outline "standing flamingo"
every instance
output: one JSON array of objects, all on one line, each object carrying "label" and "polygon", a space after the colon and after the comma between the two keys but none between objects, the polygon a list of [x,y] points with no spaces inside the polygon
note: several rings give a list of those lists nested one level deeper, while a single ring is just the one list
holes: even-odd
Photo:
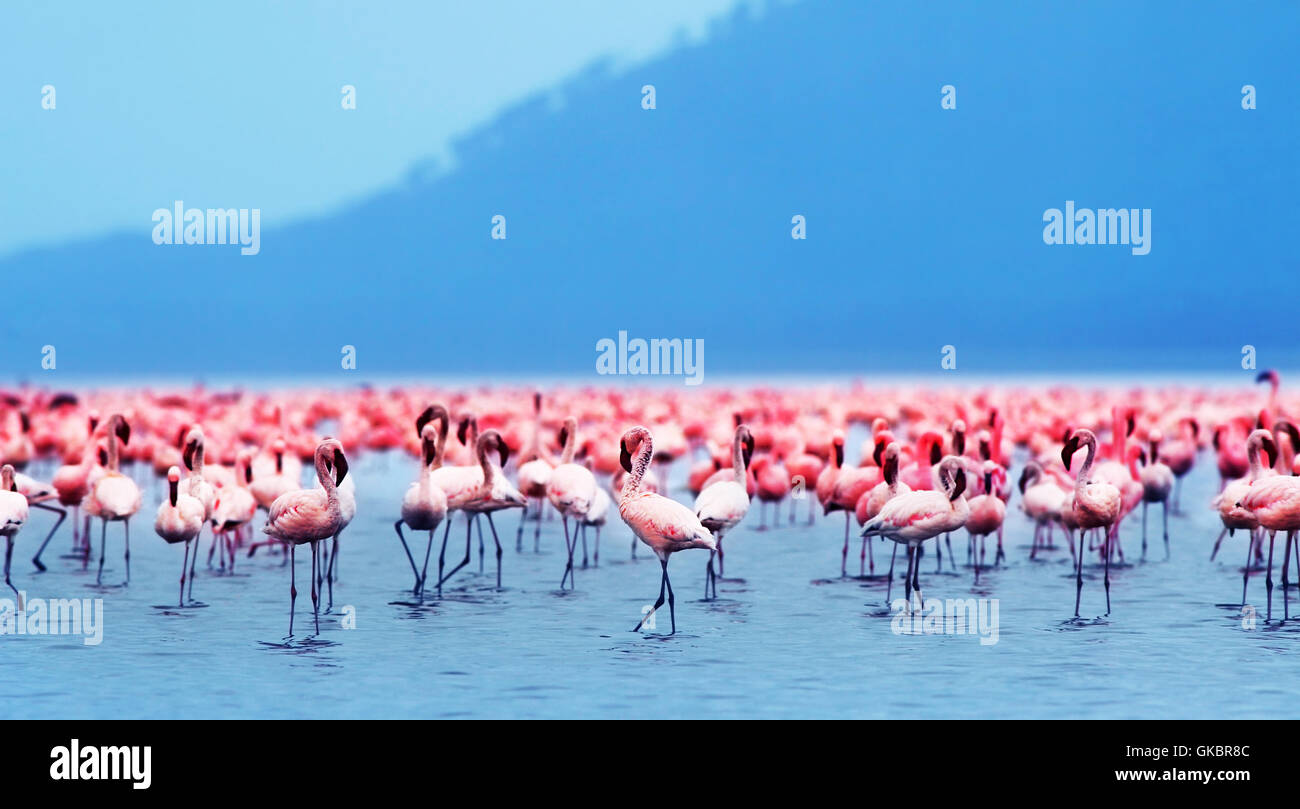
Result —
[{"label": "standing flamingo", "polygon": [[1075,618],[1079,617],[1084,552],[1083,545],[1083,532],[1093,528],[1103,528],[1107,532],[1103,544],[1103,552],[1105,559],[1105,576],[1104,581],[1107,604],[1106,614],[1110,614],[1110,582],[1109,577],[1110,547],[1121,513],[1122,501],[1119,489],[1109,482],[1092,480],[1091,475],[1097,447],[1096,435],[1089,429],[1076,429],[1068,438],[1062,450],[1061,457],[1068,472],[1074,453],[1082,446],[1086,447],[1087,454],[1083,465],[1078,472],[1073,499],[1073,512],[1074,518],[1081,530],[1079,551],[1076,567],[1076,605]]},{"label": "standing flamingo", "polygon": [[620,516],[636,536],[654,551],[661,563],[661,588],[658,599],[632,630],[639,631],[664,603],[666,587],[670,611],[671,631],[675,634],[675,604],[667,569],[668,560],[672,553],[693,548],[703,548],[715,552],[717,546],[710,531],[690,509],[680,503],[660,495],[641,490],[641,482],[653,456],[653,441],[650,431],[641,425],[626,431],[620,441],[620,464],[628,474],[618,501]]},{"label": "standing flamingo", "polygon": [[[446,517],[448,507],[446,493],[433,481],[433,471],[441,464],[441,456],[449,425],[449,417],[446,410],[440,405],[432,405],[416,420],[421,442],[421,464],[417,479],[408,487],[402,502],[400,518],[393,525],[409,560],[415,579],[413,594],[418,595],[422,589],[423,579],[406,542],[401,529],[404,523],[413,530],[428,531],[431,546],[434,532]],[[439,422],[437,428],[431,423],[435,418]]]},{"label": "standing flamingo", "polygon": [[159,507],[156,515],[154,527],[157,534],[170,544],[184,542],[185,555],[183,559],[180,580],[180,597],[178,605],[183,607],[185,602],[185,587],[190,541],[196,539],[203,526],[205,509],[201,501],[190,495],[181,493],[179,489],[180,473],[176,466],[172,466],[167,472],[168,488],[168,497]]},{"label": "standing flamingo", "polygon": [[11,464],[6,463],[0,469],[0,535],[6,539],[6,548],[4,568],[5,584],[14,592],[17,599],[17,610],[23,610],[22,596],[12,583],[10,576],[14,538],[27,520],[29,511],[26,497],[17,491],[17,487],[14,481],[15,471]]},{"label": "standing flamingo", "polygon": [[[897,442],[890,442],[886,447],[882,456],[882,467],[883,481],[861,496],[855,508],[855,512],[859,525],[863,526],[878,515],[885,504],[898,495],[911,492],[911,487],[899,480],[899,458],[901,450]],[[886,603],[890,601],[898,543],[894,543],[892,553],[888,578]],[[868,539],[864,537],[860,558],[860,575],[864,573]]]},{"label": "standing flamingo", "polygon": [[[1282,588],[1284,592],[1284,621],[1289,619],[1289,598],[1287,573],[1292,544],[1300,527],[1300,478],[1292,475],[1276,475],[1255,480],[1238,504],[1251,511],[1258,520],[1260,528],[1269,532],[1268,571],[1266,577],[1266,587],[1268,598],[1266,621],[1271,621],[1272,563],[1276,531],[1286,531]],[[1300,445],[1300,436],[1294,426],[1287,422],[1288,434],[1294,445]]]},{"label": "standing flamingo", "polygon": [[272,505],[263,532],[289,545],[291,574],[291,600],[289,636],[293,635],[294,606],[296,602],[296,576],[294,554],[297,545],[310,542],[312,551],[312,587],[311,592],[316,631],[319,635],[319,594],[317,584],[318,542],[335,536],[345,524],[338,494],[338,485],[347,475],[348,466],[340,441],[328,437],[318,444],[314,454],[316,476],[321,488],[301,489],[288,492],[277,498]]},{"label": "standing flamingo", "polygon": [[[502,548],[491,516],[493,512],[509,508],[526,508],[526,499],[505,476],[502,470],[509,458],[509,449],[498,431],[492,429],[481,432],[476,442],[477,453],[482,471],[483,479],[474,497],[462,507],[469,514],[481,514],[486,517],[493,536],[496,555],[496,587],[501,588],[501,574]],[[500,466],[492,464],[487,454],[493,450],[497,450]],[[469,538],[467,533],[466,558],[462,566],[469,561]]]},{"label": "standing flamingo", "polygon": [[[534,552],[538,549],[541,521],[546,499],[546,490],[554,465],[552,461],[545,456],[540,437],[540,430],[542,399],[542,393],[538,392],[533,394],[534,410],[530,444],[524,448],[518,459],[517,479],[520,492],[531,501],[536,501],[536,522],[534,534]],[[521,550],[523,529],[529,510],[526,506],[521,515],[516,538],[516,551]]]},{"label": "standing flamingo", "polygon": [[118,442],[129,443],[130,429],[125,419],[119,413],[110,417],[107,438],[106,472],[93,485],[84,503],[87,513],[93,517],[99,517],[102,523],[101,538],[101,553],[97,578],[97,584],[101,582],[105,557],[107,522],[112,521],[121,521],[124,527],[124,561],[126,573],[125,584],[129,584],[130,579],[129,520],[141,507],[141,493],[134,480],[119,471],[120,450]]},{"label": "standing flamingo", "polygon": [[[1255,482],[1264,477],[1271,477],[1277,474],[1272,468],[1278,454],[1272,434],[1266,429],[1256,429],[1248,436],[1246,444],[1250,471],[1248,477],[1230,482],[1214,499],[1213,506],[1219,513],[1223,528],[1216,541],[1210,558],[1213,562],[1225,534],[1234,534],[1237,529],[1244,529],[1248,535],[1246,562],[1243,571],[1243,586],[1242,607],[1245,607],[1252,553],[1255,549],[1259,521],[1254,512],[1244,507],[1241,502]],[[1259,456],[1261,450],[1269,456],[1267,466],[1261,463]]]},{"label": "standing flamingo", "polygon": [[[733,439],[732,454],[732,471],[735,479],[715,482],[701,491],[694,504],[695,513],[702,525],[710,531],[715,541],[721,571],[722,541],[726,533],[744,518],[750,503],[746,488],[746,472],[754,447],[754,438],[748,427],[742,424],[736,427]],[[706,585],[705,598],[716,597],[716,579],[713,564],[715,554],[711,551],[706,571]]]},{"label": "standing flamingo", "polygon": [[[596,481],[591,471],[586,466],[574,462],[577,443],[577,419],[570,417],[565,420],[559,436],[563,449],[559,464],[552,471],[546,490],[548,500],[560,514],[564,528],[567,557],[566,567],[560,585],[563,590],[566,579],[572,584],[574,552],[577,544],[579,531],[583,531],[584,568],[587,562],[586,556],[585,529],[581,524],[595,497]],[[570,518],[575,521],[574,531],[571,539],[568,527]]]},{"label": "standing flamingo", "polygon": [[982,475],[985,493],[970,499],[968,504],[970,512],[965,527],[972,541],[977,542],[979,546],[973,554],[975,566],[975,579],[978,583],[981,562],[984,556],[984,541],[987,536],[1001,527],[1005,518],[1005,503],[997,496],[995,486],[995,477],[1006,473],[1002,467],[991,460],[985,460],[980,469]]},{"label": "standing flamingo", "polygon": [[921,545],[925,540],[956,530],[964,525],[970,513],[969,505],[962,495],[966,487],[966,477],[963,460],[950,454],[941,458],[937,466],[937,477],[941,490],[919,490],[897,495],[886,502],[877,515],[865,524],[861,533],[865,537],[882,536],[907,547],[909,562],[905,589],[909,610],[912,604],[912,591],[916,593],[919,602],[924,605],[919,582],[919,562]]},{"label": "standing flamingo", "polygon": [[1143,558],[1145,558],[1147,543],[1146,524],[1147,508],[1150,503],[1160,503],[1162,507],[1163,537],[1167,560],[1169,556],[1168,513],[1170,496],[1175,484],[1175,478],[1172,469],[1160,460],[1161,432],[1156,428],[1149,433],[1149,454],[1141,453],[1144,463],[1139,472],[1139,480],[1143,489],[1142,502],[1143,546]]}]

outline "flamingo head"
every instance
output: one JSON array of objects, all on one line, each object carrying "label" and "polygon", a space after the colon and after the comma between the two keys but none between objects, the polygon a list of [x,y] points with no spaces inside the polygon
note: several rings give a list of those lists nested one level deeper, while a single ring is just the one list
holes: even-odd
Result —
[{"label": "flamingo head", "polygon": [[490,428],[479,435],[476,450],[480,458],[486,457],[487,452],[495,449],[498,454],[500,467],[504,467],[509,457],[509,448],[499,432]]},{"label": "flamingo head", "polygon": [[645,426],[635,426],[624,433],[620,440],[620,464],[627,473],[632,472],[632,459],[638,453],[643,442],[651,441],[651,433]]},{"label": "flamingo head", "polygon": [[315,454],[335,476],[334,482],[335,486],[340,485],[347,475],[349,468],[342,443],[337,439],[328,436],[318,444]]},{"label": "flamingo head", "polygon": [[417,436],[421,436],[426,425],[435,420],[439,422],[439,431],[444,437],[448,429],[450,417],[445,407],[440,404],[431,404],[416,418],[416,426]]},{"label": "flamingo head", "polygon": [[15,468],[10,464],[4,464],[0,469],[0,485],[4,490],[17,492],[17,488],[15,480]]}]

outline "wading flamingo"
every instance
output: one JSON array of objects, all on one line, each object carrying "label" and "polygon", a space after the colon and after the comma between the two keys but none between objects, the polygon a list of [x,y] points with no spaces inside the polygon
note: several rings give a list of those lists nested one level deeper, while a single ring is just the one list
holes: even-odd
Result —
[{"label": "wading flamingo", "polygon": [[1169,498],[1175,484],[1175,478],[1172,469],[1161,461],[1160,450],[1162,435],[1158,429],[1153,429],[1148,436],[1149,453],[1141,453],[1143,463],[1139,471],[1139,481],[1143,487],[1142,504],[1142,554],[1145,559],[1147,544],[1147,529],[1146,520],[1148,505],[1152,503],[1160,503],[1162,507],[1163,537],[1167,560],[1170,555],[1169,545],[1168,522]]},{"label": "wading flamingo", "polygon": [[102,523],[101,538],[101,552],[97,577],[97,584],[101,582],[105,556],[107,523],[111,521],[121,521],[124,527],[124,561],[126,574],[125,585],[130,583],[129,519],[140,509],[142,503],[141,492],[133,479],[122,474],[119,470],[120,451],[118,442],[129,443],[130,429],[125,419],[119,414],[114,414],[109,420],[105,473],[93,485],[84,503],[87,512],[90,516],[100,518]]},{"label": "wading flamingo", "polygon": [[186,574],[191,539],[195,540],[203,527],[205,510],[203,505],[197,498],[180,492],[180,472],[176,466],[172,466],[167,472],[168,488],[168,496],[158,508],[154,525],[156,533],[170,544],[183,542],[185,553],[181,569],[179,606],[184,606]]},{"label": "wading flamingo", "polygon": [[0,469],[0,534],[6,541],[4,569],[5,583],[15,594],[17,609],[23,610],[22,596],[12,583],[10,576],[14,538],[27,520],[29,511],[26,497],[18,492],[14,479],[15,471],[13,465],[5,463]]},{"label": "wading flamingo", "polygon": [[1006,510],[1005,503],[996,495],[997,475],[1005,475],[1005,469],[991,460],[985,460],[980,468],[985,492],[969,500],[968,505],[970,513],[964,525],[973,543],[977,542],[979,547],[973,553],[975,565],[975,579],[978,583],[981,562],[984,556],[984,543],[986,536],[1001,528],[1005,517]]},{"label": "wading flamingo", "polygon": [[[722,542],[726,533],[744,518],[750,503],[746,488],[746,473],[754,448],[754,438],[748,427],[742,424],[736,427],[733,439],[732,454],[732,465],[733,479],[715,482],[701,491],[694,504],[694,510],[701,524],[711,532],[717,547],[716,554],[719,560],[719,576],[722,569]],[[713,565],[715,553],[711,551],[706,570],[705,599],[716,597],[716,577]]]},{"label": "wading flamingo", "polygon": [[320,488],[300,489],[288,492],[277,498],[272,505],[263,532],[289,545],[291,576],[291,600],[289,636],[293,635],[294,606],[296,602],[296,576],[294,554],[297,545],[311,542],[312,556],[311,592],[316,631],[319,635],[319,594],[317,584],[318,542],[335,536],[345,524],[338,496],[338,483],[346,478],[348,467],[341,443],[334,438],[326,438],[319,443],[314,454],[314,463]]},{"label": "wading flamingo", "polygon": [[[586,466],[574,462],[578,441],[577,431],[578,425],[576,418],[567,417],[558,437],[563,448],[559,464],[552,471],[546,489],[547,498],[561,516],[564,529],[567,557],[566,567],[559,588],[564,589],[566,580],[573,586],[573,558],[578,539],[578,532],[582,530],[584,554],[583,567],[587,565],[584,519],[595,498],[596,481],[591,471]],[[574,520],[574,531],[571,537],[568,526],[570,519]]]},{"label": "wading flamingo", "polygon": [[620,441],[620,463],[627,475],[619,500],[620,516],[636,536],[654,551],[661,563],[661,589],[657,600],[633,629],[639,632],[664,603],[666,587],[670,612],[671,630],[675,635],[675,604],[667,569],[668,559],[672,553],[693,548],[703,548],[714,552],[718,548],[710,532],[690,509],[680,503],[657,494],[641,491],[642,479],[653,457],[653,440],[649,430],[641,425],[626,431]]},{"label": "wading flamingo", "polygon": [[881,536],[908,547],[908,567],[905,591],[909,610],[912,603],[912,591],[916,593],[918,601],[924,605],[919,582],[919,549],[925,540],[956,530],[964,525],[970,513],[969,505],[962,495],[966,487],[964,460],[950,454],[941,458],[937,466],[937,478],[941,490],[920,490],[897,495],[886,502],[878,514],[864,525],[861,536],[868,537]]},{"label": "wading flamingo", "polygon": [[[1246,444],[1250,472],[1247,477],[1230,482],[1214,499],[1213,506],[1217,511],[1224,526],[1216,541],[1210,558],[1213,562],[1225,534],[1232,535],[1238,529],[1246,530],[1248,539],[1246,559],[1243,575],[1242,607],[1245,608],[1252,552],[1256,552],[1257,534],[1259,522],[1254,512],[1244,507],[1241,502],[1255,482],[1264,477],[1271,477],[1277,474],[1272,468],[1277,456],[1274,438],[1268,430],[1256,429],[1248,436]],[[1261,464],[1259,454],[1262,450],[1268,455],[1268,465]]]},{"label": "wading flamingo", "polygon": [[417,566],[402,533],[403,522],[413,530],[428,532],[431,546],[434,532],[447,516],[447,496],[433,480],[433,471],[440,466],[443,447],[449,427],[449,416],[443,405],[430,405],[417,420],[417,429],[421,442],[421,464],[417,479],[409,486],[402,501],[400,518],[393,525],[410,563],[415,579],[413,594],[421,593],[423,582],[421,571]]},{"label": "wading flamingo", "polygon": [[[913,490],[899,479],[899,458],[901,450],[898,442],[890,442],[883,452],[882,459],[883,481],[860,497],[855,512],[859,525],[863,526],[878,515],[885,504],[898,495],[907,493]],[[898,542],[893,547],[888,578],[886,603],[890,601]],[[860,559],[860,575],[865,573],[866,545],[870,540],[864,536]]]},{"label": "wading flamingo", "polygon": [[[1269,532],[1268,570],[1266,580],[1268,599],[1266,622],[1271,620],[1271,595],[1273,587],[1271,575],[1275,535],[1277,531],[1286,531],[1286,538],[1283,560],[1284,621],[1289,618],[1288,567],[1292,545],[1295,540],[1296,531],[1300,529],[1300,478],[1292,475],[1276,475],[1255,480],[1238,503],[1253,512],[1259,523],[1260,528]],[[1287,431],[1293,445],[1300,446],[1300,435],[1294,426],[1286,422]]]},{"label": "wading flamingo", "polygon": [[1119,489],[1109,482],[1092,480],[1091,476],[1097,448],[1096,435],[1089,429],[1075,429],[1067,440],[1060,455],[1068,472],[1074,453],[1082,446],[1086,448],[1086,457],[1076,479],[1072,508],[1074,519],[1081,530],[1076,567],[1076,603],[1075,618],[1079,617],[1084,552],[1083,535],[1088,529],[1097,528],[1104,529],[1103,552],[1105,563],[1104,585],[1106,593],[1107,609],[1106,615],[1110,613],[1110,582],[1109,577],[1110,547],[1121,513],[1122,502]]}]

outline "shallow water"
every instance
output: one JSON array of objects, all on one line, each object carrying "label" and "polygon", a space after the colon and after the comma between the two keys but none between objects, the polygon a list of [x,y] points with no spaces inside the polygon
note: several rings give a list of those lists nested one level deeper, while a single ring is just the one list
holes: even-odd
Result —
[{"label": "shallow water", "polygon": [[[792,527],[783,504],[779,526],[759,532],[758,504],[726,540],[726,574],[715,602],[702,601],[706,551],[680,552],[670,563],[679,632],[669,636],[667,609],[657,616],[658,630],[639,635],[629,631],[658,593],[659,566],[643,545],[629,561],[630,534],[614,512],[602,535],[600,564],[576,571],[577,591],[559,592],[564,562],[560,520],[542,520],[540,553],[533,553],[533,523],[527,523],[522,554],[515,550],[517,510],[495,520],[504,547],[503,588],[496,590],[491,533],[481,575],[475,538],[471,563],[437,595],[431,590],[421,603],[410,596],[412,574],[391,525],[415,462],[400,455],[357,458],[358,516],[343,536],[334,613],[320,615],[320,636],[311,639],[310,553],[299,551],[296,638],[286,643],[289,575],[278,556],[263,549],[251,561],[241,552],[234,575],[220,575],[201,562],[193,596],[207,607],[175,609],[182,548],[166,545],[152,533],[152,516],[162,485],[148,484],[145,507],[134,521],[131,586],[94,587],[96,556],[87,569],[65,557],[71,542],[67,522],[45,552],[49,573],[36,574],[29,560],[53,517],[35,510],[14,551],[15,584],[31,598],[104,598],[103,642],[87,647],[76,637],[0,635],[0,717],[317,717],[1289,717],[1299,623],[1264,625],[1264,574],[1252,574],[1250,599],[1260,612],[1255,628],[1244,628],[1239,606],[1245,538],[1227,539],[1217,562],[1207,561],[1219,524],[1207,504],[1218,484],[1212,457],[1205,454],[1183,487],[1184,515],[1170,517],[1172,559],[1166,563],[1154,511],[1148,562],[1140,562],[1140,510],[1123,525],[1123,545],[1130,564],[1112,570],[1113,613],[1106,619],[1100,568],[1088,567],[1083,594],[1084,621],[1073,623],[1073,572],[1063,536],[1041,561],[1029,561],[1030,528],[1012,498],[1005,539],[1008,560],[973,583],[963,536],[952,537],[960,572],[936,575],[932,549],[920,563],[926,598],[999,598],[997,643],[981,644],[979,635],[895,635],[882,581],[839,578],[843,517],[834,514],[807,528],[804,502]],[[122,580],[120,526],[110,526],[105,583]],[[455,520],[447,553],[449,565],[464,556],[464,522]],[[875,546],[878,573],[888,566],[889,547]],[[343,629],[344,607],[353,609],[355,629]],[[1275,619],[1282,611],[1281,588],[1274,591]],[[856,534],[849,571],[857,572]],[[408,532],[414,551],[425,546]]]}]

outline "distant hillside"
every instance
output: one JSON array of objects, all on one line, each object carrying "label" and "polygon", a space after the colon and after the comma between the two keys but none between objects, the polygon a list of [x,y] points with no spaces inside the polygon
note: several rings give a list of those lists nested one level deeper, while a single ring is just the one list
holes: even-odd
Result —
[{"label": "distant hillside", "polygon": [[[617,335],[705,339],[707,369],[720,375],[777,371],[935,371],[941,345],[956,345],[960,370],[1232,369],[1245,342],[1258,347],[1261,365],[1297,364],[1296,134],[1300,118],[1292,93],[1296,6],[1271,24],[1246,13],[1211,19],[1195,5],[1168,17],[1129,3],[1043,4],[992,15],[983,3],[917,12],[914,6],[809,1],[725,20],[708,38],[618,75],[597,64],[549,96],[526,100],[458,145],[455,168],[444,174],[413,166],[409,183],[329,216],[261,234],[261,255],[241,258],[237,248],[154,246],[146,210],[137,233],[20,254],[0,263],[11,305],[0,329],[5,375],[35,378],[41,345],[56,345],[60,369],[81,373],[324,373],[337,368],[341,345],[356,345],[361,372],[582,373],[594,368],[596,340]],[[1141,257],[1120,246],[1046,246],[1042,212],[1069,199],[1087,208],[1152,208],[1153,249]],[[1240,85],[1258,85],[1260,109],[1240,110]],[[940,86],[957,86],[957,110],[940,110]],[[488,238],[495,214],[507,216],[507,240]],[[807,240],[789,238],[794,214],[807,217]],[[640,108],[643,84],[656,87],[657,110]]]}]

